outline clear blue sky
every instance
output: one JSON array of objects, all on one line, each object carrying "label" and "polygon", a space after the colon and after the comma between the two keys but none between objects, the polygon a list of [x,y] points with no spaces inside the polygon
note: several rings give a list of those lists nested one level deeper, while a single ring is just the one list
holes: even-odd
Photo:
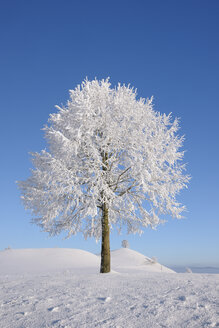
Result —
[{"label": "clear blue sky", "polygon": [[76,87],[86,76],[90,79],[110,77],[112,84],[129,83],[138,89],[139,96],[146,97],[154,96],[155,109],[181,118],[181,133],[187,137],[184,146],[188,172],[193,177],[189,187],[179,198],[187,207],[186,219],[180,221],[169,218],[169,222],[154,231],[147,229],[141,237],[137,235],[118,235],[113,231],[111,238],[111,249],[119,248],[123,239],[128,239],[131,248],[150,256],[155,256],[164,264],[183,264],[219,265],[219,122],[219,0],[154,1],[90,0],[73,1],[41,0],[1,1],[0,16],[0,64],[1,120],[0,137],[1,147],[0,194],[0,250],[9,245],[14,248],[61,247],[81,248],[96,253],[100,251],[100,244],[91,239],[85,242],[80,235],[63,241],[62,237],[50,238],[37,227],[30,224],[30,214],[23,209],[15,181],[27,178],[29,174],[30,162],[28,152],[39,151],[46,146],[41,129],[46,122],[50,113],[55,111],[54,105],[64,103],[68,98],[68,90]]}]

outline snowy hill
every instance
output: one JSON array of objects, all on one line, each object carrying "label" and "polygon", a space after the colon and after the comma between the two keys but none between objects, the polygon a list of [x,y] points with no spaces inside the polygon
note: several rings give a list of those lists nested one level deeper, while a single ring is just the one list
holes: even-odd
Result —
[{"label": "snowy hill", "polygon": [[[100,266],[100,256],[97,256],[89,252],[77,249],[50,248],[52,249],[8,249],[0,252],[0,274],[23,274],[28,273],[35,274],[70,270],[74,272],[89,273],[98,273]],[[127,248],[123,248],[111,252],[112,270],[117,272],[130,273],[134,273],[143,271],[152,272],[175,272],[158,263],[154,263],[147,257],[133,250]]]},{"label": "snowy hill", "polygon": [[97,256],[89,252],[83,250],[75,249],[53,248],[47,249],[13,249],[5,250],[0,252],[0,274],[6,274],[43,273],[67,270],[71,270],[78,271],[86,273],[98,273],[100,264]]},{"label": "snowy hill", "polygon": [[149,258],[140,253],[130,249],[126,248],[122,248],[111,252],[111,256],[112,268],[116,271],[126,273],[124,272],[129,272],[129,273],[138,271],[157,272],[163,272],[174,273],[174,271],[158,263],[153,263],[153,261]]}]

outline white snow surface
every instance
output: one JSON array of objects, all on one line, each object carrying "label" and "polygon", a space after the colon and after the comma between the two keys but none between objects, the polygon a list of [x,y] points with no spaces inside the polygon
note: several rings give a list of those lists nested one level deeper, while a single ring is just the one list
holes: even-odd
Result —
[{"label": "white snow surface", "polygon": [[46,249],[5,250],[0,252],[0,328],[39,328],[54,327],[67,328],[82,327],[127,328],[140,327],[152,328],[156,327],[183,328],[219,327],[219,274],[193,274],[189,273],[173,274],[171,270],[157,263],[151,264],[150,259],[139,253],[129,249],[123,249],[112,252],[112,272],[108,274],[99,274],[100,257],[85,251],[73,249]]},{"label": "white snow surface", "polygon": [[158,263],[153,263],[151,259],[138,252],[135,251],[127,248],[122,248],[111,252],[111,257],[112,269],[118,272],[123,272],[136,273],[136,271],[158,272],[164,272],[175,273],[174,271]]}]

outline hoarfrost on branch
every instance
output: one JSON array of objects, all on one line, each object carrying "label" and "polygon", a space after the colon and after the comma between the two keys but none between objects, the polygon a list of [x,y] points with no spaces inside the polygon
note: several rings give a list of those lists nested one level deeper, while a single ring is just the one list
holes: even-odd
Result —
[{"label": "hoarfrost on branch", "polygon": [[82,230],[85,237],[93,236],[98,240],[101,236],[101,217],[103,203],[108,205],[110,227],[115,225],[119,231],[126,224],[128,232],[141,232],[142,227],[155,227],[162,222],[160,215],[167,214],[177,218],[181,218],[181,213],[185,208],[176,200],[176,196],[182,188],[186,187],[189,177],[184,174],[185,167],[182,161],[183,153],[180,149],[184,139],[176,134],[179,128],[178,119],[172,120],[171,115],[162,114],[153,110],[152,99],[137,99],[136,91],[129,86],[119,85],[112,89],[108,79],[90,81],[86,80],[74,90],[70,90],[70,98],[65,107],[57,107],[58,112],[50,115],[48,125],[44,127],[45,135],[49,145],[49,150],[43,150],[39,153],[32,153],[32,159],[34,167],[29,178],[25,181],[20,181],[19,185],[25,207],[31,210],[33,215],[33,221],[52,235],[58,234],[63,230],[67,231],[69,236]]}]

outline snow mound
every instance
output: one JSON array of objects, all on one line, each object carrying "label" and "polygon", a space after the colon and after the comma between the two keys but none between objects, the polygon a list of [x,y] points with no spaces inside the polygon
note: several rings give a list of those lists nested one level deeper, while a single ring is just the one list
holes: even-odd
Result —
[{"label": "snow mound", "polygon": [[[18,274],[37,274],[57,272],[61,272],[69,270],[72,272],[86,274],[95,273],[99,273],[100,267],[100,257],[86,251],[78,249],[50,248],[40,249],[8,249],[0,252],[0,275],[9,274],[9,275]],[[111,265],[112,273],[115,271],[121,273],[135,273],[144,271],[149,272],[175,272],[158,263],[154,263],[151,259],[133,250],[126,248],[111,251]]]},{"label": "snow mound", "polygon": [[98,273],[100,264],[97,256],[89,252],[83,250],[77,249],[46,248],[44,249],[12,249],[0,251],[0,274],[22,274],[29,273],[33,274],[38,273],[44,273],[62,271],[68,270],[79,271],[83,273]]},{"label": "snow mound", "polygon": [[158,263],[153,263],[153,260],[136,251],[126,248],[122,248],[111,252],[111,257],[112,269],[118,272],[134,272],[139,271],[160,272],[165,272],[174,273],[174,271]]}]

